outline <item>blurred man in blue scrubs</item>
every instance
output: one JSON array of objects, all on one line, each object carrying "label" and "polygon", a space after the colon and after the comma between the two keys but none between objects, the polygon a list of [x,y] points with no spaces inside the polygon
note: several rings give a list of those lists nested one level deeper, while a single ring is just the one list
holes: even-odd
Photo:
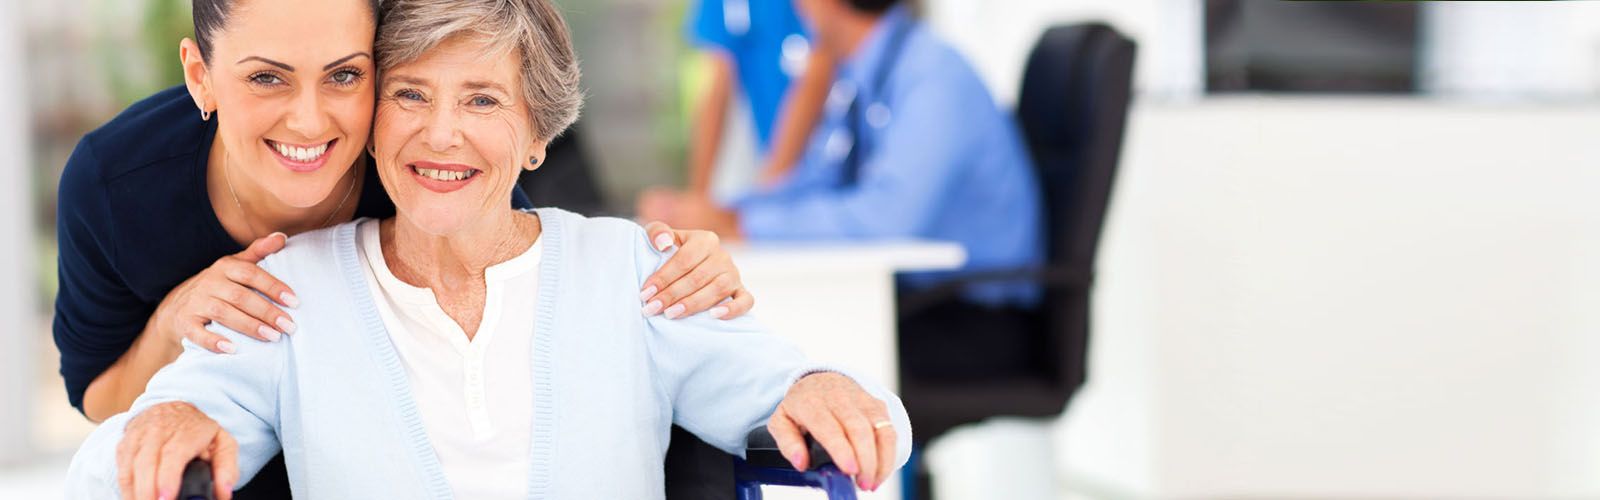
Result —
[{"label": "blurred man in blue scrubs", "polygon": [[[860,240],[920,238],[960,242],[970,255],[967,265],[956,273],[919,273],[901,277],[902,292],[916,292],[968,273],[1039,266],[1043,261],[1040,193],[1024,143],[1011,117],[1001,111],[973,69],[957,52],[911,16],[897,0],[793,0],[812,29],[815,49],[830,53],[840,64],[820,122],[800,162],[781,185],[747,196],[725,209],[701,198],[672,192],[649,192],[640,203],[641,217],[678,226],[711,229],[727,237],[755,240]],[[963,289],[964,304],[978,310],[1031,307],[1042,293],[1034,283],[1014,281],[972,284]]]},{"label": "blurred man in blue scrubs", "polygon": [[746,194],[754,185],[774,183],[797,161],[818,118],[833,75],[834,63],[821,52],[811,50],[811,41],[790,0],[700,0],[691,5],[686,33],[691,41],[707,55],[709,80],[697,97],[690,134],[688,165],[690,193],[725,201]]}]

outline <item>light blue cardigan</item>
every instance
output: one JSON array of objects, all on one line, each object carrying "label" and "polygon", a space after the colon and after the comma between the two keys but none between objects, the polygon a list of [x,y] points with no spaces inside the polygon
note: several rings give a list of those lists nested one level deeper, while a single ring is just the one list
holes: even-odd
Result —
[{"label": "light blue cardigan", "polygon": [[[641,316],[636,291],[664,259],[638,225],[618,219],[590,219],[555,209],[540,209],[543,247],[533,348],[534,419],[528,499],[650,499],[663,497],[662,462],[673,422],[723,450],[742,456],[744,435],[764,423],[796,377],[825,368],[811,364],[790,343],[764,333],[752,319],[718,320],[703,314],[680,320]],[[157,403],[178,400],[189,401],[221,424],[239,442],[242,485],[282,448],[295,497],[305,499],[445,499],[452,493],[427,437],[401,363],[380,318],[358,261],[354,222],[291,238],[288,247],[261,264],[296,291],[304,304],[292,312],[300,331],[276,343],[257,342],[220,327],[212,328],[236,343],[236,355],[216,355],[188,343],[180,359],[159,372],[130,410],[101,424],[77,452],[69,471],[69,498],[116,498],[115,450],[130,417]],[[910,456],[911,429],[901,401],[883,387],[853,376],[869,392],[887,404],[898,435],[897,467]]]}]

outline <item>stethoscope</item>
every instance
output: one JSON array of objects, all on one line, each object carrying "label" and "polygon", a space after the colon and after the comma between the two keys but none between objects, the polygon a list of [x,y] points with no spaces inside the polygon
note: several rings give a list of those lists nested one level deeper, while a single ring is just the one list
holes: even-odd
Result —
[{"label": "stethoscope", "polygon": [[862,93],[853,83],[842,81],[836,84],[829,97],[830,103],[849,100],[849,107],[846,113],[846,128],[835,132],[825,146],[825,152],[831,156],[843,155],[839,187],[853,187],[859,179],[862,164],[872,148],[871,135],[864,133],[868,128],[881,129],[887,126],[893,116],[885,90],[888,78],[899,61],[912,25],[910,22],[900,21],[893,26],[883,56],[870,80],[871,102],[863,105]]}]

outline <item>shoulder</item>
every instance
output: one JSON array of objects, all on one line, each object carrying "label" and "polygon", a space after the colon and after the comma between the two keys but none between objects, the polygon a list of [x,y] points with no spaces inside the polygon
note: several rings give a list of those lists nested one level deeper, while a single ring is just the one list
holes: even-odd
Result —
[{"label": "shoulder", "polygon": [[[259,266],[293,289],[299,290],[301,286],[337,278],[346,253],[354,259],[354,236],[357,225],[365,219],[358,219],[343,224],[295,235],[289,238],[284,248],[262,260]],[[348,244],[350,252],[341,252],[341,245]]]},{"label": "shoulder", "polygon": [[85,135],[79,144],[79,150],[98,160],[85,165],[75,161],[69,162],[68,169],[93,169],[99,178],[106,180],[113,179],[132,171],[175,159],[188,158],[207,150],[212,125],[201,119],[185,87],[175,86],[164,90],[133,104],[105,124]]},{"label": "shoulder", "polygon": [[661,263],[663,254],[653,248],[644,229],[633,221],[611,217],[587,217],[556,208],[542,208],[537,210],[541,222],[545,244],[555,247],[553,253],[576,271],[604,273],[620,271],[635,272],[640,282]]},{"label": "shoulder", "polygon": [[973,100],[981,99],[992,102],[993,98],[976,70],[963,54],[923,23],[915,22],[911,27],[901,60],[896,63],[902,66],[896,69],[896,79],[902,85],[914,85],[919,88],[940,90],[942,94]]}]

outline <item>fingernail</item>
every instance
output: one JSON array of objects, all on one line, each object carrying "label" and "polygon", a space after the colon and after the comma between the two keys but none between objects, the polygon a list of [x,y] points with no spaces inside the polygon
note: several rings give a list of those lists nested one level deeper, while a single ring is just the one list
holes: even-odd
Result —
[{"label": "fingernail", "polygon": [[290,308],[297,308],[301,303],[295,294],[288,292],[286,292],[280,295],[280,302]]},{"label": "fingernail", "polygon": [[656,301],[652,301],[643,308],[642,313],[646,316],[653,316],[660,312],[663,306],[662,302],[658,300]]},{"label": "fingernail", "polygon": [[675,319],[685,313],[686,307],[682,304],[677,304],[666,309],[665,316],[669,319]]},{"label": "fingernail", "polygon": [[720,319],[727,315],[729,311],[728,308],[722,306],[712,307],[708,312],[713,318]]},{"label": "fingernail", "polygon": [[856,486],[861,490],[871,491],[870,490],[869,486],[865,480],[859,477],[856,482]]},{"label": "fingernail", "polygon": [[297,330],[297,325],[293,321],[286,317],[280,317],[276,322],[276,324],[284,333],[291,334],[295,333]]},{"label": "fingernail", "polygon": [[277,342],[281,337],[281,333],[264,325],[258,328],[258,334],[266,339],[270,342]]},{"label": "fingernail", "polygon": [[642,301],[647,300],[654,296],[658,292],[658,288],[654,285],[652,285],[640,292],[640,300]]},{"label": "fingernail", "polygon": [[159,499],[166,500],[174,498],[174,493],[169,490],[162,489],[159,493]]},{"label": "fingernail", "polygon": [[790,461],[792,466],[797,470],[801,468],[799,456],[799,452],[790,452],[786,454],[786,458]]},{"label": "fingernail", "polygon": [[659,251],[666,251],[672,247],[674,243],[674,239],[670,233],[660,233],[655,239],[655,245]]},{"label": "fingernail", "polygon": [[224,340],[217,343],[217,348],[222,352],[228,354],[236,354],[236,349],[233,343],[229,341]]}]

